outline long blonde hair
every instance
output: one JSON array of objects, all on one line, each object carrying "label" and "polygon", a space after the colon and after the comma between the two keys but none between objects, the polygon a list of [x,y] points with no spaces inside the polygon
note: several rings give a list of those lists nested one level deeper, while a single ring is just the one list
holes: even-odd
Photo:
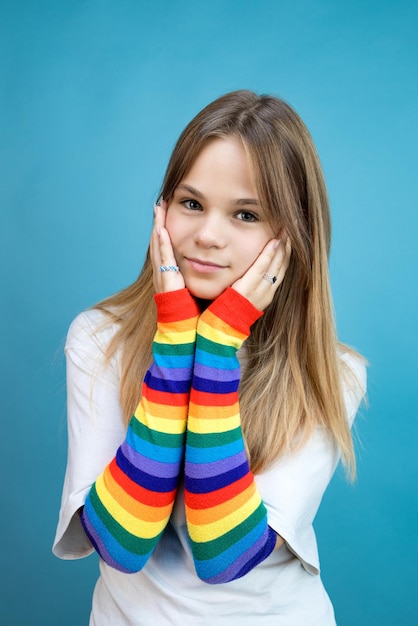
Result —
[{"label": "long blonde hair", "polygon": [[[285,278],[263,316],[256,322],[246,343],[246,363],[240,385],[240,406],[243,432],[253,472],[260,472],[280,456],[302,446],[317,425],[325,427],[334,437],[341,451],[343,462],[353,476],[355,464],[353,446],[342,397],[340,369],[328,270],[328,258],[330,246],[330,217],[326,188],[318,156],[307,128],[292,108],[280,99],[243,90],[229,93],[211,103],[192,120],[181,135],[173,151],[162,186],[161,196],[170,203],[176,188],[188,172],[200,151],[210,139],[232,135],[241,139],[253,166],[260,203],[268,215],[275,233],[284,226],[292,243],[292,254]],[[121,346],[121,369],[120,396],[123,413],[128,422],[140,398],[141,382],[151,361],[151,346],[156,326],[151,263],[148,251],[143,268],[137,280],[127,288],[96,305],[119,323],[119,328],[108,348],[108,359]]]}]

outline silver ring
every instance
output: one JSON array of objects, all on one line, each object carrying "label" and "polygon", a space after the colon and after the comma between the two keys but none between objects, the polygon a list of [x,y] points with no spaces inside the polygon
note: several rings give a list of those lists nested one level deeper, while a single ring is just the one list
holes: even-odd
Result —
[{"label": "silver ring", "polygon": [[178,266],[170,265],[161,265],[159,269],[160,272],[166,272],[170,271],[177,272],[179,271],[179,267]]},{"label": "silver ring", "polygon": [[265,280],[271,284],[272,284],[276,283],[277,279],[277,277],[268,273],[265,273],[263,277],[264,279]]}]

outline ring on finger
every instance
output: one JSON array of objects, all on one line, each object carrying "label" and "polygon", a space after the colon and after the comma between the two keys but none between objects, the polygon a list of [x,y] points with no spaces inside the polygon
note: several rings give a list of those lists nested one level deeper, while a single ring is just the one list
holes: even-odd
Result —
[{"label": "ring on finger", "polygon": [[271,274],[267,273],[266,272],[262,278],[271,284],[275,284],[277,281],[277,277]]},{"label": "ring on finger", "polygon": [[179,267],[174,265],[161,265],[159,269],[160,272],[168,272],[170,271],[175,272],[179,272]]}]

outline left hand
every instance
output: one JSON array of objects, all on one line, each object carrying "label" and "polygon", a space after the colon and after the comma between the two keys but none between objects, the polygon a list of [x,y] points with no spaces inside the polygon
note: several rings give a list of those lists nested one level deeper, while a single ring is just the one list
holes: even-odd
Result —
[{"label": "left hand", "polygon": [[[270,240],[266,245],[258,257],[242,277],[232,284],[232,288],[249,300],[257,309],[264,310],[272,301],[277,289],[283,280],[289,264],[291,252],[291,246],[290,241],[285,231],[283,230],[282,238]],[[269,276],[273,280],[267,280]]]}]

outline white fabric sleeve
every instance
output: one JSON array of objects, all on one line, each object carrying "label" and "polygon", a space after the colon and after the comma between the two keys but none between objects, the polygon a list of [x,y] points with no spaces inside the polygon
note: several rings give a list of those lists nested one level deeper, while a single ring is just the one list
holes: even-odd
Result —
[{"label": "white fabric sleeve", "polygon": [[[266,471],[255,476],[256,483],[268,513],[269,524],[284,540],[288,549],[298,557],[306,571],[312,574],[319,574],[319,561],[315,535],[312,525],[323,495],[334,473],[340,458],[340,454],[335,442],[326,430],[318,427],[301,450],[294,454],[283,457]],[[340,355],[342,365],[343,393],[347,418],[351,427],[366,388],[366,372],[364,361],[349,352]]]},{"label": "white fabric sleeve", "polygon": [[119,373],[117,356],[113,357],[108,364],[104,365],[105,349],[118,326],[106,321],[105,314],[97,310],[90,310],[79,315],[73,322],[70,327],[65,348],[67,371],[67,412],[68,434],[68,457],[58,524],[52,552],[58,557],[65,559],[77,559],[88,555],[94,551],[81,525],[77,511],[84,503],[92,484],[111,460],[124,437],[126,429],[122,417],[119,399]]}]

